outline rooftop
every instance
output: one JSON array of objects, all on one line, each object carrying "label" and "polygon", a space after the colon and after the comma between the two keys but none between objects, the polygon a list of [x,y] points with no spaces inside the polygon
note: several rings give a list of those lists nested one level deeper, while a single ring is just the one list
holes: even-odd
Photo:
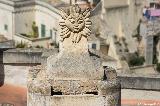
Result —
[{"label": "rooftop", "polygon": [[7,38],[6,38],[2,35],[0,35],[0,42],[4,42],[8,40]]},{"label": "rooftop", "polygon": [[61,0],[40,0],[46,2],[57,8],[69,6],[70,5],[66,3]]},{"label": "rooftop", "polygon": [[27,5],[28,4],[33,4],[33,2],[37,2],[35,3],[39,2],[43,2],[48,4],[51,5],[56,8],[68,6],[69,4],[66,3],[60,0],[0,0],[0,2],[8,4],[12,6],[16,5],[20,5],[24,3]]}]

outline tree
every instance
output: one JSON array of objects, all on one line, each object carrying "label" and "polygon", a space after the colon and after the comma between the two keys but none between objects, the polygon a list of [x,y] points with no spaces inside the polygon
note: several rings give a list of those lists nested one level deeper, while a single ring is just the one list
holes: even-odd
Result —
[{"label": "tree", "polygon": [[140,66],[144,64],[145,60],[143,56],[138,57],[140,56],[135,56],[137,57],[132,57],[129,62],[129,65],[132,66]]}]

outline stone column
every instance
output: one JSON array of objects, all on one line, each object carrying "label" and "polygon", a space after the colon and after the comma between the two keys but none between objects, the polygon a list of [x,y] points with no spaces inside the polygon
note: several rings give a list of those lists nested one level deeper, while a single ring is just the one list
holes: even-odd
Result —
[{"label": "stone column", "polygon": [[146,39],[145,43],[146,41],[145,52],[145,64],[148,65],[152,65],[153,63],[153,36],[147,36]]}]

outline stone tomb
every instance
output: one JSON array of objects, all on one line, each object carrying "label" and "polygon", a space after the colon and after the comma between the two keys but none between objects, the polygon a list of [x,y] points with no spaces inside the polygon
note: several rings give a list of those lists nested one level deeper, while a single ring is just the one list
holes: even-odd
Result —
[{"label": "stone tomb", "polygon": [[102,61],[99,55],[95,54],[91,51],[88,48],[87,38],[91,35],[90,26],[91,28],[91,22],[89,18],[91,10],[87,9],[83,11],[76,5],[68,8],[66,11],[62,10],[60,14],[61,14],[62,18],[59,24],[61,28],[61,33],[60,35],[61,39],[61,43],[60,52],[56,55],[48,57],[47,61],[47,65],[43,65],[34,67],[29,71],[28,82],[28,106],[120,106],[120,84],[117,79],[116,70],[108,67],[104,67],[101,65]]}]

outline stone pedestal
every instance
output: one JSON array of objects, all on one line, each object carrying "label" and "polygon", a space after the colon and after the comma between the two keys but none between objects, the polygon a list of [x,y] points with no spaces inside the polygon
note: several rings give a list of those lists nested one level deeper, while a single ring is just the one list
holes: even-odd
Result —
[{"label": "stone pedestal", "polygon": [[103,67],[101,63],[102,63],[100,55],[95,54],[88,50],[87,39],[91,32],[90,32],[89,28],[91,25],[89,18],[90,11],[87,10],[83,12],[81,10],[78,6],[74,6],[69,9],[67,13],[62,11],[62,21],[60,23],[62,34],[60,35],[62,39],[62,46],[60,52],[56,55],[50,56],[47,60],[47,65],[37,66],[32,68],[29,73],[28,84],[28,106],[120,106],[120,84],[117,79],[117,75],[115,70],[111,68],[107,67]]}]

